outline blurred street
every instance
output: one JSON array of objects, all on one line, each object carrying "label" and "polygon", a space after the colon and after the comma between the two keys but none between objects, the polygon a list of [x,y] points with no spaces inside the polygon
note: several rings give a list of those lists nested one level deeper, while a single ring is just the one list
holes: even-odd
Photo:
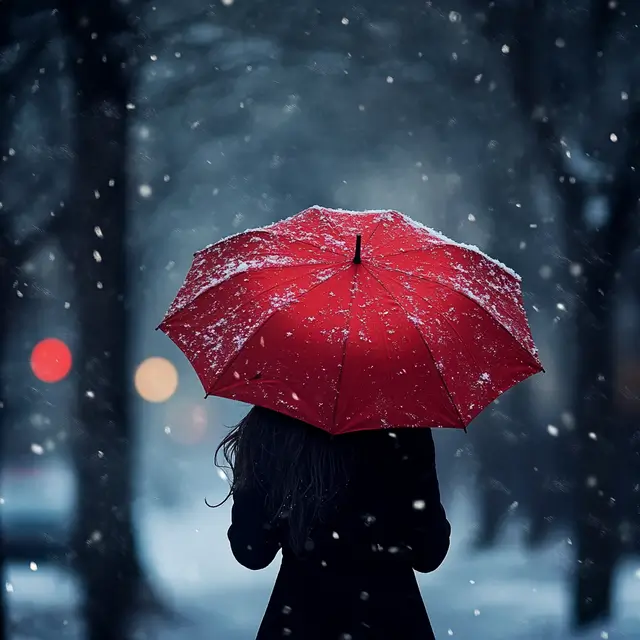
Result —
[{"label": "blurred street", "polygon": [[[452,513],[454,539],[448,560],[435,574],[419,577],[423,594],[437,637],[464,640],[487,638],[494,640],[566,640],[568,633],[566,615],[566,584],[572,551],[566,537],[533,554],[523,552],[518,533],[520,528],[515,517],[509,525],[503,548],[480,555],[469,553],[468,544],[473,527],[472,514],[464,497],[459,495]],[[262,572],[251,572],[237,565],[226,546],[219,542],[225,538],[229,515],[227,508],[211,511],[203,505],[182,510],[149,512],[142,533],[147,562],[164,596],[181,617],[167,624],[151,619],[138,621],[136,639],[172,640],[187,637],[193,640],[252,640],[267,602],[277,569],[276,563]],[[78,602],[77,586],[71,578],[55,569],[39,568],[34,572],[27,567],[13,565],[9,572],[9,599],[14,627],[20,640],[53,639],[75,640],[82,637],[75,609]],[[640,625],[640,563],[628,561],[620,571],[617,587],[621,594],[616,622],[579,635],[580,640],[633,640]]]}]

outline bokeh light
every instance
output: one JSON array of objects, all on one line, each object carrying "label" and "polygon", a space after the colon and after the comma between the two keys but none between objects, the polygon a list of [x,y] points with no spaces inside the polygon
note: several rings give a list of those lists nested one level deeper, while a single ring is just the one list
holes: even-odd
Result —
[{"label": "bokeh light", "polygon": [[137,393],[145,400],[149,402],[158,403],[167,401],[176,392],[178,385],[178,374],[174,365],[168,360],[161,357],[151,357],[144,360],[138,367],[135,373],[134,383]]},{"label": "bokeh light", "polygon": [[175,441],[181,444],[188,445],[192,445],[202,441],[207,433],[208,418],[207,411],[204,406],[198,404],[180,403],[170,409],[168,422],[165,426],[165,432]]},{"label": "bokeh light", "polygon": [[65,378],[71,370],[72,362],[72,357],[70,349],[62,340],[55,338],[47,338],[38,342],[33,348],[30,359],[30,366],[35,376],[40,380],[47,383],[55,383]]}]

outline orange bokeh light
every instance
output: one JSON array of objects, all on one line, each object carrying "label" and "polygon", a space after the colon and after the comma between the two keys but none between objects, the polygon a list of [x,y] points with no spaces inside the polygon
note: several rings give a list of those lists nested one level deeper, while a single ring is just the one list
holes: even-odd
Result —
[{"label": "orange bokeh light", "polygon": [[176,368],[170,361],[165,358],[159,357],[149,357],[140,364],[135,372],[134,383],[137,392],[145,401],[156,403],[166,402],[176,392],[178,385],[178,374]]},{"label": "orange bokeh light", "polygon": [[32,351],[30,359],[30,366],[35,376],[40,380],[47,383],[55,383],[65,378],[71,370],[72,362],[72,357],[70,349],[63,341],[56,338],[46,338],[37,343]]}]

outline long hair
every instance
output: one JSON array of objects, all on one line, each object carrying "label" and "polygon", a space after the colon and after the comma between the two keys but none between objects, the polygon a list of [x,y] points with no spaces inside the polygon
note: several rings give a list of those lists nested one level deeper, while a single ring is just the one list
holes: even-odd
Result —
[{"label": "long hair", "polygon": [[[289,545],[295,554],[303,550],[313,525],[324,516],[330,506],[349,482],[353,460],[352,438],[345,436],[333,436],[318,428],[275,411],[256,406],[236,425],[232,427],[216,449],[214,460],[217,468],[231,470],[230,489],[225,499],[214,507],[220,506],[241,489],[257,489],[265,493],[265,504],[272,522],[285,517],[288,524]],[[220,465],[218,458],[221,452],[225,461]]]}]

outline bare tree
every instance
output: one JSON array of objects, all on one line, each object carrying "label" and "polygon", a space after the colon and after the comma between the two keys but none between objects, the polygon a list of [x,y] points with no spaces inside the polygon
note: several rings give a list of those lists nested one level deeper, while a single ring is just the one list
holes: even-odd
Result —
[{"label": "bare tree", "polygon": [[[12,238],[12,211],[5,205],[3,196],[6,192],[5,168],[10,157],[8,151],[14,122],[28,95],[28,91],[24,84],[24,77],[34,67],[47,45],[47,35],[43,35],[32,42],[22,44],[19,54],[12,63],[0,66],[0,301],[0,372],[5,362],[5,348],[12,314],[18,311],[16,307],[17,298],[15,288],[18,278],[29,283],[30,279],[21,269],[22,265],[37,251],[45,239],[61,232],[63,217],[56,211],[41,227],[36,227],[19,243]],[[6,0],[0,3],[0,52],[6,53],[9,48],[16,45],[12,37],[13,18],[18,15],[16,3]],[[5,395],[5,384],[0,374],[0,462],[0,468],[4,463],[6,454],[3,440],[6,436],[7,419],[15,405]],[[8,549],[4,539],[2,523],[0,521],[0,576],[4,574],[8,555],[22,550]],[[0,640],[8,636],[8,620],[3,589],[0,595]],[[30,548],[31,558],[34,551]]]},{"label": "bare tree", "polygon": [[63,248],[73,268],[79,303],[80,346],[77,361],[80,384],[78,415],[80,431],[72,444],[80,491],[74,543],[78,569],[85,585],[85,614],[91,640],[121,640],[127,636],[130,617],[146,585],[136,549],[132,511],[133,431],[129,397],[129,355],[131,324],[129,320],[129,266],[127,252],[128,176],[128,109],[134,77],[132,59],[133,31],[121,4],[114,2],[87,3],[80,0],[60,1],[60,21],[66,40],[68,69],[74,85],[74,99],[72,108],[74,161],[71,192],[66,207],[74,223],[62,240]]},{"label": "bare tree", "polygon": [[[132,429],[128,401],[128,337],[130,324],[127,305],[128,273],[126,251],[128,103],[133,79],[129,62],[133,53],[132,30],[120,5],[108,2],[97,6],[77,0],[67,0],[52,12],[66,38],[69,72],[75,90],[72,114],[74,158],[71,195],[64,203],[20,243],[10,240],[11,212],[3,209],[0,219],[0,361],[16,278],[28,278],[20,268],[48,237],[58,239],[72,266],[79,302],[80,352],[75,361],[80,371],[79,435],[71,442],[80,491],[74,539],[76,565],[84,586],[87,623],[90,638],[124,639],[132,608],[141,603],[153,611],[162,611],[140,568],[133,532],[132,512]],[[44,32],[27,46],[21,46],[15,61],[0,77],[0,142],[8,142],[12,124],[30,91],[23,80],[45,48],[52,34]],[[40,2],[18,3],[5,0],[0,5],[0,46],[9,44],[13,18],[29,19],[34,13],[49,7]],[[6,407],[0,405],[0,420],[6,417]],[[0,164],[0,191],[3,184]]]},{"label": "bare tree", "polygon": [[[0,374],[5,363],[5,342],[8,330],[9,308],[11,297],[11,276],[12,266],[10,256],[11,250],[7,225],[7,217],[0,209]],[[7,100],[9,85],[5,71],[0,78],[0,148],[3,152],[7,147],[8,133],[8,110]],[[4,462],[4,440],[6,417],[8,409],[4,386],[4,381],[0,375],[0,469]],[[9,44],[9,12],[0,8],[0,51],[4,50]],[[5,640],[7,631],[7,623],[4,590],[0,594],[0,640]],[[4,529],[0,520],[0,580],[4,581],[6,566]],[[2,170],[0,165],[0,204],[2,201]]]},{"label": "bare tree", "polygon": [[[534,147],[532,164],[549,178],[562,219],[567,257],[575,267],[574,291],[576,304],[577,372],[573,403],[576,422],[575,515],[578,562],[575,581],[574,620],[578,627],[610,615],[613,574],[619,550],[619,513],[616,497],[616,457],[621,445],[616,439],[614,396],[614,295],[617,276],[633,226],[640,194],[635,165],[640,149],[640,109],[632,94],[617,132],[606,136],[600,123],[612,113],[605,102],[611,99],[604,87],[605,71],[612,55],[630,55],[636,43],[633,27],[639,7],[627,2],[592,1],[587,11],[576,12],[563,21],[558,16],[561,6],[539,0],[527,0],[520,2],[473,2],[482,30],[497,52],[501,52],[512,82],[513,98],[529,126]],[[571,131],[579,139],[569,142],[565,132],[569,110],[580,125]],[[570,55],[574,79],[557,71],[567,68],[566,55]],[[541,88],[543,73],[551,77],[545,93]],[[619,152],[613,155],[607,145],[616,142]],[[579,25],[571,21],[587,18]]]}]

